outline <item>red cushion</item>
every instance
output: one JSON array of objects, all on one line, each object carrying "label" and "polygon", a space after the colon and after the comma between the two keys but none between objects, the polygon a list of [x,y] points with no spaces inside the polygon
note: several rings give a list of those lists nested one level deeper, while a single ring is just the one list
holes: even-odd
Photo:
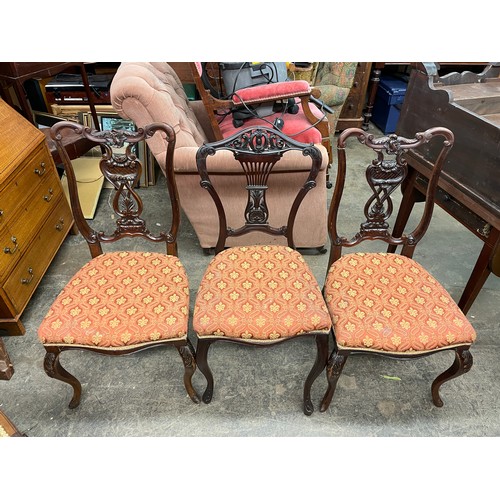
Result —
[{"label": "red cushion", "polygon": [[[278,117],[284,120],[284,125],[282,132],[293,139],[303,143],[321,144],[322,140],[321,134],[309,121],[305,116],[302,110],[302,105],[298,101],[299,110],[297,114],[283,113],[279,112],[263,118],[258,117],[245,120],[243,127],[258,126],[268,126],[272,128],[273,121]],[[231,113],[220,122],[219,127],[224,138],[231,136],[243,128],[241,127],[234,127]],[[320,120],[324,118],[324,113],[319,110],[316,106],[312,105],[311,109],[314,115]]]}]

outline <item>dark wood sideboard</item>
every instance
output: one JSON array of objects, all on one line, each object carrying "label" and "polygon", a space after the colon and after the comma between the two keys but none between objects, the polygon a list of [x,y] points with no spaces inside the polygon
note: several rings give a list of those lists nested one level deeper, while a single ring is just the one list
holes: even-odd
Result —
[{"label": "dark wood sideboard", "polygon": [[[498,153],[500,141],[500,64],[489,65],[478,73],[471,71],[453,72],[443,76],[438,75],[439,63],[421,63],[412,69],[396,132],[403,136],[411,137],[417,132],[433,126],[445,126],[455,134],[455,143],[447,158],[438,185],[437,204],[483,241],[483,245],[458,304],[463,311],[467,313],[491,272],[500,277],[500,158]],[[395,228],[397,234],[402,232],[415,203],[422,199],[427,186],[430,169],[429,159],[436,155],[431,143],[407,158],[411,181],[406,187]]]}]

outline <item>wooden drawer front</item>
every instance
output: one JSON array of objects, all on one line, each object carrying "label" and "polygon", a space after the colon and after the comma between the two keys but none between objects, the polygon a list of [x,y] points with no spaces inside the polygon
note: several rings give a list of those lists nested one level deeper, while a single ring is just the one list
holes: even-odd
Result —
[{"label": "wooden drawer front", "polygon": [[16,169],[16,174],[0,193],[0,213],[3,213],[0,217],[0,227],[8,221],[15,211],[24,200],[46,180],[46,178],[52,176],[56,177],[57,173],[51,159],[47,159],[47,153],[44,147],[41,149],[22,165]]},{"label": "wooden drawer front", "polygon": [[23,310],[58,249],[66,236],[72,224],[72,215],[65,198],[61,196],[56,200],[57,205],[45,223],[29,249],[22,257],[5,283],[4,290],[9,297],[15,309],[19,312]]},{"label": "wooden drawer front", "polygon": [[27,200],[22,201],[23,206],[15,213],[15,217],[2,229],[0,241],[2,255],[0,257],[0,280],[4,277],[17,262],[20,255],[27,249],[34,234],[44,222],[49,213],[62,195],[62,190],[56,173],[52,171],[46,174],[43,179],[36,192]]},{"label": "wooden drawer front", "polygon": [[362,116],[362,112],[365,105],[366,92],[369,79],[369,74],[371,63],[358,63],[354,79],[353,85],[342,109],[341,116],[342,119],[359,118]]},{"label": "wooden drawer front", "polygon": [[342,118],[346,119],[347,118],[356,118],[357,106],[357,101],[358,97],[349,95],[345,102],[343,107],[342,110]]},{"label": "wooden drawer front", "polygon": [[0,231],[0,282],[7,275],[10,269],[15,266],[21,256],[21,252],[19,242],[9,227],[7,226]]}]

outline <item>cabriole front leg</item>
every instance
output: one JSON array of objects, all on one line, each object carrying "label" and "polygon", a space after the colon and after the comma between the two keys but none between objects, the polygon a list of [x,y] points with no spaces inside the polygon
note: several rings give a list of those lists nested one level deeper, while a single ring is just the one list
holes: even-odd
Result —
[{"label": "cabriole front leg", "polygon": [[303,407],[304,414],[309,416],[314,412],[314,407],[311,398],[311,387],[316,379],[324,369],[327,363],[328,357],[328,334],[319,334],[315,336],[317,348],[317,353],[315,362],[304,384]]},{"label": "cabriole front leg", "polygon": [[468,347],[463,348],[457,348],[455,351],[455,360],[451,367],[437,377],[432,384],[431,390],[433,402],[437,407],[443,407],[443,402],[439,394],[439,389],[442,384],[467,372],[471,369],[473,363],[473,359]]},{"label": "cabriole front leg", "polygon": [[209,339],[199,338],[198,339],[196,354],[196,362],[199,369],[203,374],[207,381],[207,385],[204,393],[202,397],[203,402],[207,404],[211,402],[213,394],[213,390],[214,382],[212,373],[208,365],[208,359],[207,361],[208,351],[210,346],[213,341]]},{"label": "cabriole front leg", "polygon": [[69,404],[69,408],[74,409],[79,405],[81,396],[81,384],[76,378],[62,367],[59,361],[59,356],[63,350],[61,347],[51,347],[45,346],[46,352],[47,350],[44,360],[44,369],[48,376],[66,383],[73,387],[73,396]]}]

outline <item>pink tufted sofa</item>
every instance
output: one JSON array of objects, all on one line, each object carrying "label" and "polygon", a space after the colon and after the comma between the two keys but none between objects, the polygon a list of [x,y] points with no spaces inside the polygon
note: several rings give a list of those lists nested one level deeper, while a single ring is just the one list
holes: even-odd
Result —
[{"label": "pink tufted sofa", "polygon": [[[195,159],[198,148],[205,142],[210,142],[214,139],[208,116],[202,101],[189,101],[180,80],[172,68],[165,62],[122,62],[111,83],[111,101],[114,108],[121,117],[132,120],[138,127],[157,121],[169,123],[176,131],[176,143],[174,162],[181,206],[197,236],[201,247],[206,250],[214,247],[218,237],[218,221],[216,209],[209,193],[201,187]],[[318,144],[324,159],[317,186],[308,193],[297,215],[294,237],[297,248],[322,248],[327,242],[326,217],[327,213],[326,172],[328,157],[326,149]],[[269,181],[268,205],[270,210],[270,223],[275,226],[284,225],[290,206],[299,186],[304,180],[309,159],[299,155],[290,155],[279,162]],[[230,225],[240,226],[247,200],[241,169],[235,167],[236,161],[228,151],[223,161],[208,162],[209,171],[216,175],[217,188],[221,193]],[[286,239],[260,233],[252,233],[241,237],[229,239],[228,245],[246,245],[255,243],[286,244]],[[163,170],[165,161],[163,142],[154,138],[148,140],[148,146]],[[271,188],[274,184],[280,187],[277,191]]]}]

